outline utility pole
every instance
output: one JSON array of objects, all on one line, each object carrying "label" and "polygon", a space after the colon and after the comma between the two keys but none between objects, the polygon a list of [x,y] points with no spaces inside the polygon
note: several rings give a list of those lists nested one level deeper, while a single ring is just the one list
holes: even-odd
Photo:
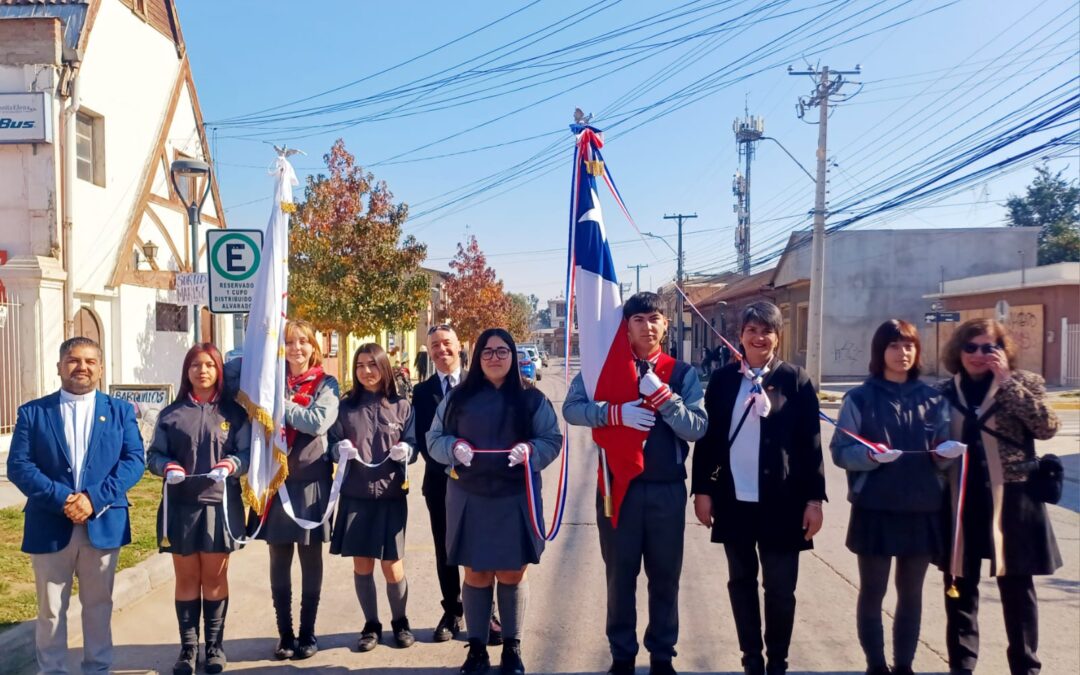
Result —
[{"label": "utility pole", "polygon": [[647,264],[640,264],[636,265],[628,265],[627,268],[636,270],[636,287],[635,293],[640,293],[640,270],[643,268],[647,268],[650,266]]},{"label": "utility pole", "polygon": [[696,213],[687,215],[681,214],[665,215],[664,220],[678,220],[677,271],[676,281],[677,293],[677,327],[676,358],[683,360],[684,326],[684,303],[682,294],[684,257],[683,252],[683,220],[697,218]]},{"label": "utility pole", "polygon": [[812,240],[812,257],[807,335],[807,371],[813,383],[820,388],[822,371],[822,331],[824,296],[826,192],[827,152],[827,129],[829,114],[829,96],[838,92],[845,82],[842,76],[861,74],[859,65],[852,71],[830,71],[827,65],[819,71],[813,68],[806,71],[795,71],[789,66],[788,75],[800,75],[819,76],[813,94],[807,99],[799,98],[798,115],[803,118],[806,108],[819,107],[816,187],[815,192],[814,224]]}]

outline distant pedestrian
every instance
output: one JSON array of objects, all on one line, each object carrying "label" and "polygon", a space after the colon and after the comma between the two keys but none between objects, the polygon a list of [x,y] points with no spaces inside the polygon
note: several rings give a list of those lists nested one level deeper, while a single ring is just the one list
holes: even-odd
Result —
[{"label": "distant pedestrian", "polygon": [[30,554],[35,580],[38,610],[35,634],[36,659],[40,673],[67,673],[67,611],[74,579],[78,576],[83,628],[82,673],[108,673],[113,659],[111,624],[115,573],[121,547],[131,542],[127,492],[143,477],[145,451],[131,404],[96,391],[102,375],[102,352],[97,342],[78,336],[61,343],[57,367],[62,389],[20,406],[7,458],[7,477],[27,498],[21,551]]},{"label": "distant pedestrian", "polygon": [[221,355],[213,343],[201,343],[191,348],[184,358],[179,392],[175,400],[160,413],[147,457],[149,472],[164,478],[163,499],[158,515],[159,551],[172,554],[175,583],[175,604],[182,649],[173,668],[173,675],[190,675],[195,672],[199,641],[199,618],[205,618],[205,672],[221,673],[228,662],[222,644],[229,597],[228,574],[229,553],[239,548],[233,534],[244,535],[244,510],[239,476],[247,472],[250,458],[250,428],[245,410],[233,401],[222,396],[224,373]]},{"label": "distant pedestrian", "polygon": [[[448,563],[466,567],[462,595],[469,638],[469,654],[460,671],[463,675],[481,675],[489,670],[487,647],[493,598],[497,598],[503,633],[501,672],[507,675],[524,675],[521,650],[528,593],[527,566],[539,563],[545,545],[530,525],[530,508],[542,515],[540,472],[561,452],[562,435],[551,403],[539,390],[526,385],[519,372],[515,343],[507,331],[496,328],[483,331],[474,346],[474,362],[480,363],[441,401],[427,439],[429,456],[449,468],[446,502],[447,522],[446,542]],[[527,497],[525,470],[531,466],[536,503],[531,505]]]},{"label": "distant pedestrian", "polygon": [[708,377],[712,370],[714,357],[713,352],[708,346],[703,346],[702,351],[701,372],[704,377]]},{"label": "distant pedestrian", "polygon": [[[692,483],[695,513],[700,523],[712,528],[712,542],[723,543],[728,565],[728,590],[744,667],[747,675],[785,674],[795,616],[799,552],[813,548],[813,536],[822,528],[822,501],[826,500],[817,393],[804,369],[781,361],[776,354],[782,323],[780,310],[769,302],[756,302],[744,308],[739,336],[744,353],[742,363],[732,363],[713,373],[704,398],[710,424],[705,437],[695,445]],[[764,589],[764,646],[758,576],[759,568]],[[762,658],[763,646],[768,662]]]},{"label": "distant pedestrian", "polygon": [[422,382],[428,377],[429,361],[429,355],[426,346],[422,345],[419,348],[414,364],[417,370],[418,382]]},{"label": "distant pedestrian", "polygon": [[[1036,652],[1038,643],[1038,606],[1032,575],[1051,575],[1063,564],[1042,494],[1038,492],[1039,461],[1035,453],[1035,440],[1048,440],[1058,432],[1060,421],[1048,404],[1043,378],[1016,368],[1017,348],[1001,323],[988,319],[972,319],[960,325],[945,347],[941,362],[954,377],[941,384],[944,395],[952,407],[952,433],[968,445],[967,480],[961,485],[961,466],[953,465],[949,478],[953,523],[959,526],[953,533],[954,547],[945,577],[946,641],[951,672],[960,675],[974,672],[979,651],[978,588],[983,559],[990,560],[990,575],[997,579],[1008,642],[1007,657],[1011,675],[1035,675],[1042,668]],[[961,518],[955,515],[964,494]]]},{"label": "distant pedestrian", "polygon": [[[944,496],[944,471],[963,451],[962,443],[944,443],[950,436],[948,404],[937,389],[919,381],[921,348],[917,327],[904,321],[890,319],[876,330],[871,343],[870,378],[846,394],[839,416],[840,427],[884,448],[879,453],[839,430],[833,435],[831,450],[834,463],[847,471],[851,512],[847,535],[847,547],[858,556],[859,584],[856,625],[867,664],[866,675],[910,675],[919,638],[925,573],[932,561],[941,562],[945,556],[947,538],[940,512]],[[893,668],[886,664],[882,608],[894,560],[897,597],[893,625]]]},{"label": "distant pedestrian", "polygon": [[375,560],[380,561],[391,612],[391,625],[396,645],[402,649],[416,642],[406,614],[408,587],[404,565],[408,489],[405,465],[416,460],[413,410],[409,402],[398,390],[388,356],[379,344],[365,343],[357,349],[353,358],[354,386],[341,403],[337,420],[329,433],[332,452],[348,462],[332,536],[331,553],[352,558],[355,589],[365,620],[357,646],[360,652],[370,651],[381,641],[382,625],[378,617],[378,605],[374,574]]},{"label": "distant pedestrian", "polygon": [[721,343],[720,345],[714,348],[716,355],[716,361],[718,369],[726,366],[732,357],[730,348],[728,347],[726,343]]}]

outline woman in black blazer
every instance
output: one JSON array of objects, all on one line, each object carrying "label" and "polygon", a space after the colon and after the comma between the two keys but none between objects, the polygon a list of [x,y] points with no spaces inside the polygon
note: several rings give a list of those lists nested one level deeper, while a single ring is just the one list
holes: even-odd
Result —
[{"label": "woman in black blazer", "polygon": [[[812,539],[822,525],[821,502],[826,500],[817,393],[803,368],[782,362],[776,355],[782,321],[780,310],[769,302],[757,302],[745,307],[741,318],[740,339],[744,356],[713,373],[704,400],[710,423],[706,436],[695,445],[692,482],[695,512],[701,524],[712,528],[712,541],[724,544],[729,573],[728,589],[746,674],[778,675],[785,672],[793,625],[799,552],[813,547]],[[767,644],[763,645],[758,595],[758,564],[764,588]],[[762,656],[763,647],[769,663]]]}]

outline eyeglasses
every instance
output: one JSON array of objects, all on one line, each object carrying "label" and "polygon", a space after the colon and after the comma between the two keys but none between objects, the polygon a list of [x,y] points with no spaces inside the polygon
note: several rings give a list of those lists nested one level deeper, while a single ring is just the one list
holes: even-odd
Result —
[{"label": "eyeglasses", "polygon": [[965,354],[974,354],[980,351],[984,355],[989,355],[1002,348],[1000,345],[989,343],[978,344],[969,342],[962,347]]},{"label": "eyeglasses", "polygon": [[443,323],[444,324],[439,324],[429,327],[427,334],[429,336],[438,331],[453,331],[453,328],[449,324]]},{"label": "eyeglasses", "polygon": [[495,360],[493,359],[503,360],[509,357],[511,353],[511,349],[504,347],[500,347],[494,349],[486,348],[481,351],[481,359],[486,361]]}]

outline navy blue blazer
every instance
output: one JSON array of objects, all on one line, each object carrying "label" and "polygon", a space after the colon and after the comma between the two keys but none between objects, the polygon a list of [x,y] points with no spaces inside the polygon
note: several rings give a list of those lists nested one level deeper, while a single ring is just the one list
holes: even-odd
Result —
[{"label": "navy blue blazer", "polygon": [[[48,553],[60,551],[69,543],[74,524],[63,513],[65,501],[75,490],[72,454],[66,440],[60,408],[60,396],[57,392],[24,404],[19,408],[7,462],[8,479],[27,496],[22,552],[31,553]],[[142,477],[145,466],[145,454],[133,407],[129,403],[98,392],[89,444],[82,469],[82,489],[92,504],[93,514],[87,522],[88,535],[93,547],[101,549],[117,548],[131,542],[127,493]]]}]

